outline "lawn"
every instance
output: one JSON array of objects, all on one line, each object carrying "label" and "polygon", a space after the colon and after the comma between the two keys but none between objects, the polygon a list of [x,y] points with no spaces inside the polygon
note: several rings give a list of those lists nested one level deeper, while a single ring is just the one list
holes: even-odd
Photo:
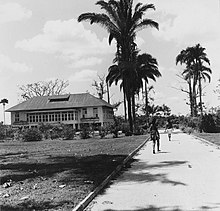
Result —
[{"label": "lawn", "polygon": [[215,144],[220,145],[220,133],[195,133],[194,135],[207,140]]},{"label": "lawn", "polygon": [[71,210],[106,178],[125,157],[142,143],[146,138],[146,136],[132,136],[130,137],[124,137],[113,139],[109,138],[103,139],[69,140],[49,140],[38,142],[27,142],[7,141],[0,143],[0,170],[1,168],[0,179],[1,184],[0,191],[0,198],[1,196],[0,207],[0,211],[27,210]]}]

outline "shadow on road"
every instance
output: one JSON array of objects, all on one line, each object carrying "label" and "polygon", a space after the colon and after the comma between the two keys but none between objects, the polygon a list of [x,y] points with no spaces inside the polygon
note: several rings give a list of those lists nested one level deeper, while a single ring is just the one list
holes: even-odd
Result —
[{"label": "shadow on road", "polygon": [[[130,182],[128,181],[136,182],[141,183],[139,182],[146,183],[153,182],[157,181],[162,183],[166,183],[174,186],[179,185],[187,186],[185,185],[188,185],[180,181],[177,181],[169,179],[167,174],[165,173],[155,173],[157,174],[152,173],[152,170],[159,169],[176,167],[177,166],[184,165],[189,161],[163,161],[153,165],[150,165],[146,162],[142,162],[137,159],[132,163],[132,164],[123,169],[121,173],[123,177],[123,182]],[[137,166],[136,162],[138,162]],[[132,168],[132,169],[129,168],[133,167]]]}]

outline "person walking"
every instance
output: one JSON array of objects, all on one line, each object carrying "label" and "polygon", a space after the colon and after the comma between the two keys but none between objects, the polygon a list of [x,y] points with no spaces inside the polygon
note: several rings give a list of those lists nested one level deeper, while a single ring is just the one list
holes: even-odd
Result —
[{"label": "person walking", "polygon": [[169,141],[171,141],[171,136],[173,128],[173,127],[172,123],[170,119],[168,119],[167,122],[165,130],[166,133],[167,131]]},{"label": "person walking", "polygon": [[155,154],[155,147],[157,143],[157,151],[160,151],[160,135],[158,130],[156,118],[153,118],[151,123],[150,126],[150,137],[153,142],[153,154]]}]

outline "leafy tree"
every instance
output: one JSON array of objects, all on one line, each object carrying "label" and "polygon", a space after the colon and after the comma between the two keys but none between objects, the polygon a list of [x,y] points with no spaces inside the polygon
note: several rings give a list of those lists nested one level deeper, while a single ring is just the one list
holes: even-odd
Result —
[{"label": "leafy tree", "polygon": [[56,79],[55,80],[45,81],[40,81],[35,83],[24,85],[19,86],[19,88],[21,92],[21,97],[26,100],[27,100],[36,96],[47,96],[56,95],[60,95],[65,93],[65,89],[69,86],[69,82],[64,80]]},{"label": "leafy tree", "polygon": [[[158,29],[158,23],[150,19],[144,18],[143,17],[147,10],[151,9],[155,9],[154,4],[147,4],[137,3],[135,7],[133,7],[133,0],[113,0],[105,1],[101,0],[95,4],[99,6],[106,12],[104,13],[87,13],[81,14],[78,18],[78,22],[85,21],[90,21],[91,24],[96,23],[100,25],[108,31],[109,35],[109,44],[111,44],[112,40],[115,40],[117,48],[116,53],[116,61],[121,73],[122,84],[121,88],[122,88],[127,102],[128,110],[128,115],[130,130],[133,131],[133,123],[131,101],[133,93],[131,89],[131,85],[133,81],[134,72],[133,61],[133,55],[137,47],[135,41],[137,32],[144,28],[149,26],[154,27]],[[116,67],[111,66],[111,69]]]}]

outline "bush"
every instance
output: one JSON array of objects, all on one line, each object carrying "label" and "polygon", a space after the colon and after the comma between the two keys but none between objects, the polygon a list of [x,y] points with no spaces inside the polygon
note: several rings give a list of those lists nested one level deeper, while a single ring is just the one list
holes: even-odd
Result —
[{"label": "bush", "polygon": [[80,134],[80,136],[82,139],[86,139],[90,138],[90,129],[88,127],[84,127],[83,129],[82,127],[82,130]]},{"label": "bush", "polygon": [[204,132],[209,133],[215,133],[217,128],[216,125],[214,117],[212,114],[205,114],[202,119],[201,124],[201,128]]},{"label": "bush", "polygon": [[105,127],[99,127],[99,132],[100,138],[104,138],[107,134],[108,133],[108,129]]},{"label": "bush", "polygon": [[75,135],[75,130],[71,127],[73,126],[65,125],[64,124],[63,131],[63,138],[66,140],[73,140]]},{"label": "bush", "polygon": [[41,132],[37,129],[28,129],[22,132],[23,140],[23,141],[28,142],[36,141],[40,141],[42,140],[42,136]]}]

